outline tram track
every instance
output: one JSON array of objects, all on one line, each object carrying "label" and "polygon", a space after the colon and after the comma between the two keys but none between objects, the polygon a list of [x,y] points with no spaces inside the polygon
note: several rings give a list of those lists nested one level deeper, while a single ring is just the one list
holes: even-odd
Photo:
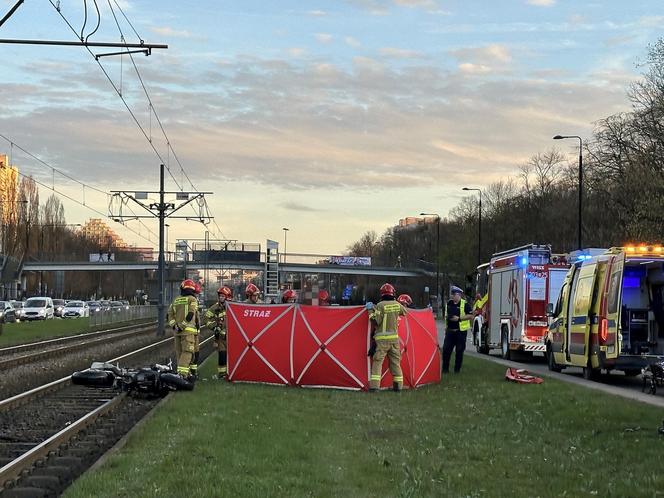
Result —
[{"label": "tram track", "polygon": [[[73,384],[68,376],[0,401],[0,493],[1,497],[34,496],[57,496],[79,475],[111,447],[157,404],[160,398],[144,398],[132,396],[112,388],[93,388]],[[142,366],[162,360],[164,352],[170,356],[172,349],[172,338],[167,338],[108,361],[135,366]],[[207,357],[212,351],[212,337],[208,337],[201,342],[201,357]]]}]

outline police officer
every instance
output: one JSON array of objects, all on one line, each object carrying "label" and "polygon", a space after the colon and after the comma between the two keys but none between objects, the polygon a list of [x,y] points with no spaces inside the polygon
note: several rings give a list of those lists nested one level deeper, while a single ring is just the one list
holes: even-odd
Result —
[{"label": "police officer", "polygon": [[232,291],[228,286],[223,286],[217,290],[218,298],[218,302],[211,306],[205,313],[206,324],[207,328],[213,331],[218,352],[218,358],[217,379],[223,379],[227,374],[227,348],[226,337],[227,333],[226,310],[226,302],[232,300],[233,295]]},{"label": "police officer", "polygon": [[176,298],[169,307],[168,314],[168,324],[174,329],[175,335],[175,351],[177,359],[177,373],[186,379],[191,377],[190,365],[192,361],[195,348],[195,336],[198,330],[197,325],[199,322],[198,305],[198,301],[195,296],[196,285],[191,279],[186,279],[181,283],[180,290],[180,296]]},{"label": "police officer", "polygon": [[393,380],[393,390],[398,392],[402,389],[403,377],[401,366],[401,352],[398,331],[399,316],[406,316],[406,310],[402,304],[395,300],[395,289],[389,282],[380,287],[381,301],[374,306],[368,305],[370,319],[374,328],[371,348],[368,355],[372,357],[372,363],[370,381],[370,391],[377,391],[380,386],[382,367],[385,356],[389,357],[389,365]]},{"label": "police officer", "polygon": [[453,286],[451,290],[453,298],[448,301],[446,310],[447,322],[447,326],[443,346],[443,373],[449,373],[449,368],[452,351],[456,349],[454,372],[459,373],[461,369],[467,338],[467,333],[471,326],[471,321],[473,317],[473,310],[471,304],[462,298],[463,291],[459,287]]},{"label": "police officer", "polygon": [[260,304],[261,302],[259,298],[260,290],[257,286],[251,283],[246,286],[245,294],[246,298],[245,303],[252,304]]}]

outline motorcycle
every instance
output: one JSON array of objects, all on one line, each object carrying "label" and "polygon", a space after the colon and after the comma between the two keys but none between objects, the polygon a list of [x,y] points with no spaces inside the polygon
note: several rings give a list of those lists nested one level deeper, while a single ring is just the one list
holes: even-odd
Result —
[{"label": "motorcycle", "polygon": [[134,368],[120,368],[119,366],[104,362],[93,362],[90,368],[80,371],[74,372],[71,377],[72,383],[89,387],[101,387],[112,388],[132,394],[163,397],[170,392],[179,390],[190,391],[194,389],[194,383],[182,377],[173,371],[171,363],[167,365],[156,364],[149,367]]}]

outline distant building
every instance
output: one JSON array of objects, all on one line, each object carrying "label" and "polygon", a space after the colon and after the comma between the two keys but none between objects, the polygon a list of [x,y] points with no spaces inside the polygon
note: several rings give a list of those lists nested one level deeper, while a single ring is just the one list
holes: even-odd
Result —
[{"label": "distant building", "polygon": [[401,228],[408,228],[428,224],[432,224],[436,222],[437,218],[435,217],[407,217],[399,220],[398,226]]},{"label": "distant building", "polygon": [[128,244],[123,240],[103,221],[97,218],[92,218],[85,223],[81,229],[81,233],[89,240],[97,244],[102,249],[107,249],[114,248],[123,249],[128,248]]},{"label": "distant building", "polygon": [[18,168],[9,164],[9,159],[7,155],[0,154],[0,218],[3,224],[14,223],[17,221],[18,179]]}]

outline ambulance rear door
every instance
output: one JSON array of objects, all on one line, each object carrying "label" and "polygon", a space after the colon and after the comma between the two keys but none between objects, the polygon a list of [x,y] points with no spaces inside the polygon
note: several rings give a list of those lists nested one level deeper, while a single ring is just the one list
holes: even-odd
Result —
[{"label": "ambulance rear door", "polygon": [[599,341],[600,347],[605,353],[607,359],[614,359],[619,356],[622,346],[622,337],[620,327],[621,318],[622,280],[625,261],[625,252],[620,252],[612,257],[608,270],[606,291],[604,295],[605,302],[601,304],[605,311],[605,317],[600,317],[599,330]]},{"label": "ambulance rear door", "polygon": [[589,336],[591,327],[590,314],[595,281],[598,266],[596,262],[588,263],[583,265],[580,269],[573,285],[573,293],[570,299],[567,334],[567,356],[569,361],[574,365],[583,367],[587,366],[589,346]]}]

